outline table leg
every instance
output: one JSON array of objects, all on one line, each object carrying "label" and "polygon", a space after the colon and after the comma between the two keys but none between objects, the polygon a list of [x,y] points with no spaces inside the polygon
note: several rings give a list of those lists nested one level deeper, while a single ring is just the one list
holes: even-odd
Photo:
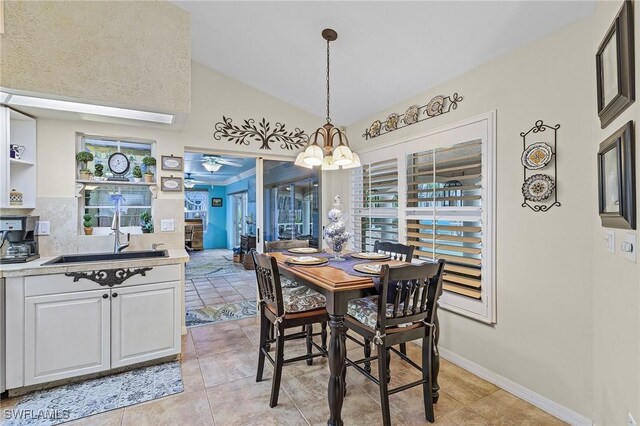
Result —
[{"label": "table leg", "polygon": [[329,317],[330,336],[328,360],[329,362],[330,376],[328,386],[328,399],[330,411],[330,417],[327,423],[330,426],[342,426],[343,422],[341,418],[341,414],[345,391],[344,374],[346,366],[345,362],[346,352],[346,328],[344,322],[344,315],[330,314]]},{"label": "table leg", "polygon": [[433,343],[433,347],[431,353],[432,371],[431,369],[432,379],[432,397],[433,403],[437,403],[439,396],[439,391],[440,387],[437,380],[439,372],[440,363],[440,359],[438,350],[439,334],[439,321],[436,315],[435,324],[435,329]]}]

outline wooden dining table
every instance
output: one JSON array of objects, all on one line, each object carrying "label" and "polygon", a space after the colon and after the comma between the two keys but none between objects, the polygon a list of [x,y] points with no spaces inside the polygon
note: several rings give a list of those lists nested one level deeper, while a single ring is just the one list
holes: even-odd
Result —
[{"label": "wooden dining table", "polygon": [[[328,358],[330,374],[328,385],[328,398],[330,414],[327,424],[331,426],[343,426],[341,415],[346,386],[345,380],[346,366],[346,334],[347,330],[344,320],[347,310],[348,301],[365,296],[366,291],[375,287],[372,277],[351,275],[341,269],[338,263],[331,261],[327,264],[318,267],[304,266],[293,266],[286,263],[286,259],[292,256],[283,252],[267,253],[276,259],[281,273],[323,294],[326,298],[326,306],[329,316],[330,337],[329,341]],[[437,349],[439,331],[436,323],[436,333],[432,355],[432,377],[433,401],[437,403],[439,387],[437,380],[439,369],[439,357]],[[378,263],[386,263],[392,266],[406,265],[405,261],[389,260]]]}]

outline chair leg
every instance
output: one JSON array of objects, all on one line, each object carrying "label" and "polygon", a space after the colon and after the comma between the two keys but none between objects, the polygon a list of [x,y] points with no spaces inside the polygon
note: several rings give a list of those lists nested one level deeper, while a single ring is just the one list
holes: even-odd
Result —
[{"label": "chair leg", "polygon": [[[274,338],[274,334],[275,326],[272,326],[271,323],[268,329],[268,339],[271,340]],[[270,351],[271,347],[271,344],[267,343],[265,347],[267,351]]]},{"label": "chair leg", "polygon": [[382,411],[383,423],[384,426],[391,426],[390,410],[388,388],[388,378],[389,380],[387,365],[388,365],[389,351],[380,345],[378,348],[378,370],[380,387],[380,399]]},{"label": "chair leg", "polygon": [[387,348],[386,351],[386,369],[387,373],[386,380],[387,383],[390,383],[391,377],[390,363],[391,361],[391,353],[390,349]]},{"label": "chair leg", "polygon": [[[312,353],[312,330],[313,324],[308,324],[310,325],[305,326],[306,330],[306,341],[307,355],[311,355]],[[313,365],[313,360],[314,359],[310,358],[306,360],[307,365],[309,366]]]},{"label": "chair leg", "polygon": [[327,350],[327,323],[328,322],[325,321],[321,322],[321,346],[322,350],[326,352]]},{"label": "chair leg", "polygon": [[[371,356],[371,342],[367,339],[365,337],[364,342],[364,357],[367,358]],[[369,361],[365,361],[364,364],[364,369],[367,373],[371,373],[371,362]]]},{"label": "chair leg", "polygon": [[406,343],[402,343],[399,345],[400,351],[403,355],[407,355]]},{"label": "chair leg", "polygon": [[[259,352],[258,365],[256,377],[256,382],[262,381],[264,368],[265,356],[262,349],[267,347],[267,343],[266,343],[271,325],[270,321],[266,318],[262,312],[260,312],[260,329],[259,348]],[[263,309],[261,306],[261,310]]]},{"label": "chair leg", "polygon": [[277,406],[281,381],[282,370],[283,366],[284,358],[284,345],[285,339],[284,332],[284,328],[279,325],[278,327],[279,331],[276,338],[275,357],[274,356],[275,362],[271,394],[270,402],[269,406],[272,408]]},{"label": "chair leg", "polygon": [[425,413],[425,419],[432,423],[435,421],[432,383],[431,364],[432,340],[428,337],[424,337],[422,343],[422,375],[423,379],[429,379],[427,382],[423,383],[423,394]]}]

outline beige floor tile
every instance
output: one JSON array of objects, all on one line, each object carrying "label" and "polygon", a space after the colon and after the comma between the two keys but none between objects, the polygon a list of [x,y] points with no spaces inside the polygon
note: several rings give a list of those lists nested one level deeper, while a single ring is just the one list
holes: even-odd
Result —
[{"label": "beige floor tile", "polygon": [[191,332],[189,330],[188,333],[182,336],[182,343],[181,348],[182,346],[181,361],[187,361],[197,359],[197,356],[194,344],[191,336]]},{"label": "beige floor tile", "polygon": [[205,298],[203,296],[202,301],[206,306],[211,306],[215,305],[224,304],[225,302],[225,300],[221,297],[219,297]]},{"label": "beige floor tile", "polygon": [[503,390],[499,390],[468,405],[468,408],[490,421],[492,425],[512,425],[516,424],[521,425],[564,425],[565,423],[558,419],[530,404]]},{"label": "beige floor tile", "polygon": [[225,302],[230,303],[240,302],[246,300],[243,296],[236,293],[235,295],[224,296],[222,297]]},{"label": "beige floor tile", "polygon": [[253,325],[251,326],[242,327],[242,330],[250,341],[252,345],[259,345],[260,329],[259,325]]},{"label": "beige floor tile", "polygon": [[[471,410],[465,407],[464,407],[437,418],[436,424],[444,426],[458,426],[462,425],[467,426],[491,426],[490,422]],[[428,423],[425,419],[425,424],[429,424]]]},{"label": "beige floor tile", "polygon": [[118,426],[122,424],[124,412],[124,408],[122,408],[91,416],[80,419],[72,422],[66,423],[68,425],[81,426]]},{"label": "beige floor tile", "polygon": [[209,388],[208,394],[215,421],[220,425],[285,425],[298,426],[308,424],[300,413],[287,393],[281,390],[277,406],[273,408],[268,407],[271,391],[271,380],[266,380],[256,384],[251,377],[225,385]]},{"label": "beige floor tile", "polygon": [[259,316],[252,316],[254,317],[245,318],[235,321],[240,327],[244,327],[249,326],[258,325],[260,324],[260,320]]},{"label": "beige floor tile", "polygon": [[[205,387],[210,387],[231,382],[237,380],[248,378],[255,379],[257,365],[258,353],[256,347],[252,347],[242,352],[228,352],[206,357],[199,358],[199,362],[204,382]],[[265,367],[265,373],[264,377],[271,377],[271,373],[269,369]],[[268,361],[266,361],[264,366],[268,365]]]},{"label": "beige floor tile", "polygon": [[457,400],[466,405],[471,403],[500,389],[493,384],[484,380],[465,370],[445,360],[441,360],[440,368],[438,378],[440,387]]},{"label": "beige floor tile", "polygon": [[184,393],[164,398],[147,403],[128,407],[125,410],[122,424],[135,426],[146,425],[214,425],[214,421],[212,415],[208,399],[205,391],[195,391],[197,392]]},{"label": "beige floor tile", "polygon": [[239,295],[239,293],[234,289],[223,289],[225,290],[220,290],[218,291],[219,295],[224,297],[225,296]]},{"label": "beige floor tile", "polygon": [[198,359],[190,359],[192,360],[185,361],[181,363],[182,377],[183,381],[184,391],[186,393],[197,391],[205,389],[203,377],[201,372],[199,363]]},{"label": "beige floor tile", "polygon": [[237,328],[232,330],[224,331],[209,335],[208,337],[194,336],[194,343],[198,357],[207,356],[231,351],[236,353],[248,350],[251,350],[252,346],[251,342],[246,335],[241,329]]}]

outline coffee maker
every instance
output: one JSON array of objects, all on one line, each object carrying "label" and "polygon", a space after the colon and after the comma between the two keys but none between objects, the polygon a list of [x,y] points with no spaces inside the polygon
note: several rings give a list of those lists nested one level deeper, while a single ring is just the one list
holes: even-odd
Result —
[{"label": "coffee maker", "polygon": [[38,238],[35,233],[36,223],[40,217],[37,216],[0,216],[0,264],[27,262],[39,258]]}]

